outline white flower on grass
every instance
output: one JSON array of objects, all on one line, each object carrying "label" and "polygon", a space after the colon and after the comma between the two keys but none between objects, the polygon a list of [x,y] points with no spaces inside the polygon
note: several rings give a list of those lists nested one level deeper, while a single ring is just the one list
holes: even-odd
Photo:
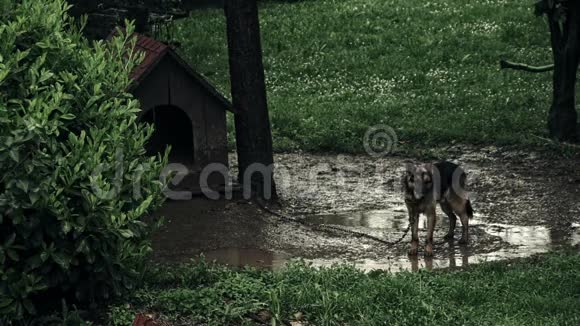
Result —
[{"label": "white flower on grass", "polygon": [[467,23],[463,25],[464,29],[470,31],[471,34],[482,36],[483,35],[487,35],[492,34],[500,30],[500,26],[496,23],[494,22],[490,22],[481,21],[477,22]]}]

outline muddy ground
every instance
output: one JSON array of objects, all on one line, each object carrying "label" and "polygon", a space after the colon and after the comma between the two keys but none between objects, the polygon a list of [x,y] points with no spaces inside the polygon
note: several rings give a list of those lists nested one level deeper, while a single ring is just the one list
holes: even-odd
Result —
[{"label": "muddy ground", "polygon": [[[477,149],[457,146],[446,150],[447,159],[463,165],[468,174],[470,195],[476,212],[470,226],[470,242],[466,247],[456,244],[461,233],[459,221],[455,241],[447,242],[441,240],[447,229],[447,217],[439,210],[435,238],[434,257],[430,259],[408,257],[406,253],[410,236],[397,245],[386,245],[371,239],[356,237],[344,232],[323,231],[312,225],[331,224],[391,241],[398,239],[407,227],[407,214],[400,191],[399,180],[406,157],[373,158],[367,155],[346,155],[280,154],[275,156],[277,171],[276,179],[281,205],[273,208],[289,216],[306,221],[303,225],[270,215],[237,193],[232,200],[208,200],[200,197],[187,201],[169,201],[155,214],[166,218],[165,226],[154,236],[154,259],[161,262],[183,262],[203,254],[207,259],[238,266],[247,264],[255,266],[277,268],[292,258],[300,258],[319,266],[329,265],[337,262],[352,262],[364,270],[381,269],[396,271],[403,269],[459,267],[484,261],[521,257],[562,247],[578,248],[580,243],[580,169],[577,159],[548,158],[545,154],[502,150],[492,147]],[[425,222],[421,217],[420,238],[424,240]],[[236,161],[232,155],[230,162]]]}]

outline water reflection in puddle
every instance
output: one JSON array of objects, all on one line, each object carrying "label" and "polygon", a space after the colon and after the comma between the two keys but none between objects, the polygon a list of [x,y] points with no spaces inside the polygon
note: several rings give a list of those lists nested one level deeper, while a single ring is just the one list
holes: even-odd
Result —
[{"label": "water reflection in puddle", "polygon": [[[501,240],[502,245],[498,247],[494,240],[495,248],[491,244],[486,244],[481,238],[471,240],[475,242],[481,239],[481,243],[473,243],[468,246],[460,246],[455,243],[443,243],[436,247],[435,257],[431,258],[417,257],[409,257],[401,252],[397,254],[390,253],[381,259],[372,259],[348,260],[336,258],[324,258],[304,259],[314,266],[330,266],[337,263],[350,263],[365,271],[380,269],[395,272],[405,270],[410,270],[442,268],[456,268],[484,262],[525,257],[565,246],[576,246],[580,244],[580,225],[574,224],[568,227],[528,226],[488,223],[477,216],[470,221],[471,228],[491,238]],[[371,233],[379,231],[395,234],[400,234],[407,226],[408,222],[404,208],[396,208],[389,210],[379,210],[328,215],[315,215],[307,217],[306,222],[314,224],[332,224],[354,229],[358,231]],[[204,253],[206,260],[234,266],[241,266],[248,265],[276,269],[281,267],[293,257],[282,253],[253,249],[227,248]],[[439,237],[447,227],[448,219],[440,214],[437,227]],[[423,237],[427,225],[423,216],[420,225],[420,236]],[[455,234],[460,235],[460,222]]]},{"label": "water reflection in puddle", "polygon": [[376,210],[372,211],[350,212],[341,214],[321,215],[314,215],[306,217],[306,222],[316,224],[330,224],[351,227],[359,227],[373,229],[382,229],[397,230],[406,228],[408,220],[404,208],[391,210]]},{"label": "water reflection in puddle", "polygon": [[[446,247],[443,253],[435,253],[435,257],[431,258],[417,257],[410,257],[403,255],[377,260],[364,259],[357,261],[349,261],[364,270],[382,269],[393,271],[441,268],[456,268],[489,261],[526,257],[534,254],[547,252],[551,249],[567,246],[577,246],[580,242],[580,230],[579,225],[572,225],[568,228],[540,226],[527,226],[492,223],[488,223],[477,217],[470,220],[470,228],[477,228],[493,237],[499,237],[506,245],[492,251],[486,249],[486,244],[478,244],[481,248],[473,248],[473,244],[467,247],[459,246],[455,243],[442,245]],[[333,224],[368,230],[381,229],[391,233],[406,229],[408,222],[404,209],[382,210],[331,215],[317,215],[308,217],[307,221],[311,223],[324,224]],[[312,264],[320,266],[326,266],[345,261],[337,259],[313,259]],[[447,230],[448,220],[440,211],[437,229],[442,230]],[[421,238],[426,228],[426,219],[422,217],[419,226]],[[456,230],[456,235],[461,234],[459,221]]]}]

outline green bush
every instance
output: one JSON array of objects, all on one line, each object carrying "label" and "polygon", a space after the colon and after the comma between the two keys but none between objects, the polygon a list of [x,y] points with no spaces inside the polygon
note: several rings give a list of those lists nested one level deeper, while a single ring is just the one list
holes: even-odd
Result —
[{"label": "green bush", "polygon": [[[0,17],[0,321],[19,319],[55,304],[60,305],[61,300],[91,303],[117,295],[133,287],[150,247],[148,237],[152,227],[141,220],[143,216],[162,203],[161,184],[158,180],[159,172],[167,158],[145,157],[144,144],[152,133],[152,127],[137,124],[138,101],[125,91],[130,82],[129,74],[140,58],[132,51],[131,38],[121,35],[108,42],[88,43],[66,13],[69,7],[64,0],[21,0],[1,3],[13,3]],[[127,36],[134,29],[128,25]]]}]

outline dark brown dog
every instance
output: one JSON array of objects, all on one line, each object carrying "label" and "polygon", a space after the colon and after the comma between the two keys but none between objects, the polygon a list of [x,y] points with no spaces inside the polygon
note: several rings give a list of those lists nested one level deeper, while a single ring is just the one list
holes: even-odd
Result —
[{"label": "dark brown dog", "polygon": [[462,168],[451,162],[443,161],[438,163],[416,164],[407,163],[405,172],[402,178],[402,184],[412,232],[411,248],[409,250],[409,255],[417,255],[418,243],[418,229],[419,215],[423,212],[427,217],[427,236],[424,256],[433,256],[433,233],[436,222],[436,204],[439,203],[442,209],[450,219],[448,232],[444,239],[452,240],[458,214],[462,224],[462,236],[459,243],[465,245],[468,241],[469,218],[473,217],[473,210],[465,189],[466,175]]}]

